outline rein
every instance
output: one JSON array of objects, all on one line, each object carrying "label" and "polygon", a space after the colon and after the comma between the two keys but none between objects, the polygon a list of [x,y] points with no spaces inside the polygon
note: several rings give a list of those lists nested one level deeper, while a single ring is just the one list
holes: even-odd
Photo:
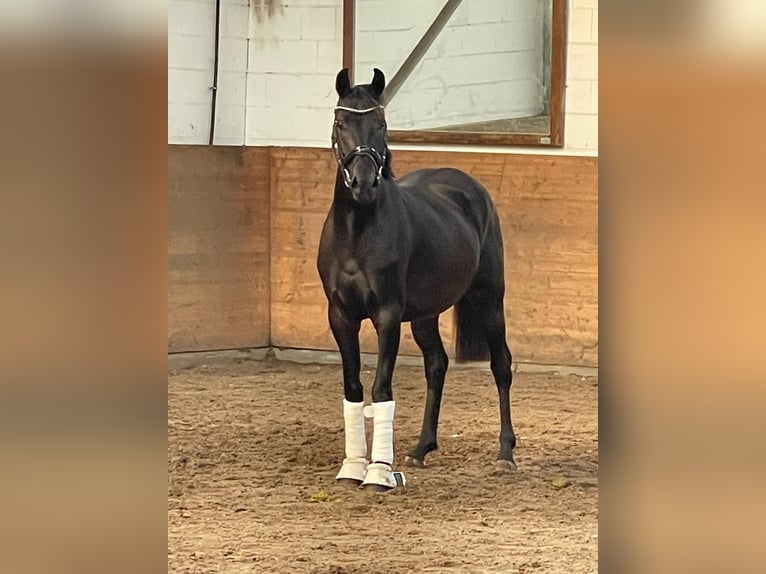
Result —
[{"label": "rein", "polygon": [[[341,153],[337,137],[337,126],[334,126],[332,134],[332,146],[336,159],[336,161],[343,174],[344,182],[347,188],[351,189],[351,175],[347,168],[348,166],[355,157],[365,157],[371,160],[376,168],[376,185],[378,185],[382,177],[382,173],[386,160],[386,150],[382,154],[372,147],[364,145],[358,145],[355,149],[344,155]],[[358,114],[364,114],[375,111],[379,109],[385,109],[383,105],[379,105],[365,109],[359,109],[340,106],[335,106],[334,111],[340,110]]]}]

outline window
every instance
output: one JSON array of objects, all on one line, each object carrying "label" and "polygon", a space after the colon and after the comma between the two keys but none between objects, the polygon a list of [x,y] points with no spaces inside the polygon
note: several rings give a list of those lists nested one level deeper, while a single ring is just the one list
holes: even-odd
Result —
[{"label": "window", "polygon": [[563,146],[565,60],[566,0],[371,0],[344,0],[344,66],[349,68],[352,78],[361,83],[370,82],[373,67],[378,67],[386,73],[387,85],[383,98],[386,105],[390,140],[396,142],[525,145]]}]

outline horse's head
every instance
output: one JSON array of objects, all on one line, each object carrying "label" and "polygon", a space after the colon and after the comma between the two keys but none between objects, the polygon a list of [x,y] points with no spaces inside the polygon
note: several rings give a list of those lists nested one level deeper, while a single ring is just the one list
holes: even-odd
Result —
[{"label": "horse's head", "polygon": [[390,154],[386,142],[386,125],[384,107],[381,103],[381,97],[385,84],[384,73],[375,67],[372,83],[351,87],[348,72],[345,68],[338,73],[336,80],[336,88],[339,98],[335,111],[335,118],[332,136],[332,142],[338,164],[345,184],[355,201],[364,204],[374,203],[382,179],[390,176]]}]

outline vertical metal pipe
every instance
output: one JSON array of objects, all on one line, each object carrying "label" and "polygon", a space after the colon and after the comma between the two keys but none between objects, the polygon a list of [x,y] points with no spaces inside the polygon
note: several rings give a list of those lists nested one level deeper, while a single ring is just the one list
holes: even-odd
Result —
[{"label": "vertical metal pipe", "polygon": [[220,26],[221,0],[216,0],[215,13],[214,57],[213,72],[212,99],[211,120],[209,134],[209,145],[213,145],[215,128],[218,80],[219,56],[220,34]]}]

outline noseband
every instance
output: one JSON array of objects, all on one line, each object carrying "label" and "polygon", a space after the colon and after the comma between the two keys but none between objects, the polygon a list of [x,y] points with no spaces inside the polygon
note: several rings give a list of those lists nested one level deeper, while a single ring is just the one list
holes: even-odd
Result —
[{"label": "noseband", "polygon": [[[334,125],[332,135],[332,146],[336,159],[338,165],[341,169],[343,174],[344,182],[347,188],[351,189],[351,175],[347,168],[348,166],[355,157],[366,157],[372,161],[376,168],[376,186],[380,183],[382,173],[386,160],[386,150],[382,154],[372,147],[364,145],[359,145],[353,150],[346,155],[342,155],[338,142],[337,135],[337,125]],[[384,109],[384,106],[380,105],[364,109],[358,109],[341,106],[335,106],[334,111],[340,110],[358,114],[364,114],[375,111],[379,109]]]}]

